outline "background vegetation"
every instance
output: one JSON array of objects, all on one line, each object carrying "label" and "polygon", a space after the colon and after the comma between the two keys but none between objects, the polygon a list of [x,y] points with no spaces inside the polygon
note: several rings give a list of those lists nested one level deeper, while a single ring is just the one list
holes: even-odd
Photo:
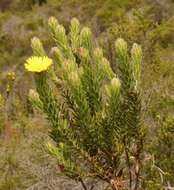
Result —
[{"label": "background vegetation", "polygon": [[42,40],[47,51],[52,44],[47,31],[47,21],[50,16],[54,16],[68,28],[71,17],[77,17],[83,24],[91,27],[96,39],[98,39],[101,46],[105,47],[105,54],[114,66],[114,51],[108,51],[113,48],[112,45],[117,37],[122,37],[127,41],[129,45],[136,42],[142,45],[144,55],[142,72],[143,104],[145,122],[145,126],[147,130],[146,149],[146,159],[144,163],[146,171],[146,183],[144,187],[149,190],[163,189],[167,186],[174,186],[174,100],[174,16],[173,12],[174,8],[174,2],[171,0],[157,0],[153,1],[147,0],[70,0],[48,0],[40,6],[36,0],[34,4],[32,0],[1,0],[0,3],[0,97],[0,134],[0,190],[35,189],[82,189],[78,185],[57,176],[58,169],[55,161],[48,154],[43,143],[49,140],[47,134],[49,130],[47,123],[40,113],[33,109],[27,97],[29,89],[32,88],[32,77],[24,71],[23,64],[27,57],[31,55],[30,40],[32,37],[37,36]]}]

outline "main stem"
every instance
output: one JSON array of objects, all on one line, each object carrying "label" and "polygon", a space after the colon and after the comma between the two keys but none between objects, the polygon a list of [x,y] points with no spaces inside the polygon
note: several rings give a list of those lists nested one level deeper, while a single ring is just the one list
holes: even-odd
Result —
[{"label": "main stem", "polygon": [[125,152],[127,165],[129,170],[129,186],[130,190],[132,189],[132,179],[131,166],[129,157],[128,148],[127,148],[125,140],[124,139]]},{"label": "main stem", "polygon": [[84,190],[87,190],[87,188],[82,178],[79,178],[79,180]]}]

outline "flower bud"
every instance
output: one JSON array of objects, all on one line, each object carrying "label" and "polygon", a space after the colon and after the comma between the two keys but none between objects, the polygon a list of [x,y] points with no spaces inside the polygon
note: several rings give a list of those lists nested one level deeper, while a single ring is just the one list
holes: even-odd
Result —
[{"label": "flower bud", "polygon": [[54,37],[56,41],[59,45],[60,47],[67,51],[68,47],[68,39],[67,38],[65,29],[63,25],[58,25],[56,29]]},{"label": "flower bud", "polygon": [[142,51],[141,46],[135,43],[134,43],[132,48],[131,51],[131,55],[133,60],[140,63],[142,60]]},{"label": "flower bud", "polygon": [[79,75],[77,71],[74,71],[70,73],[69,76],[69,81],[72,82],[73,85],[78,86],[79,86],[81,81],[80,80],[80,79]]},{"label": "flower bud", "polygon": [[104,73],[105,73],[108,78],[108,79],[112,79],[114,76],[114,72],[113,72],[109,62],[107,59],[103,57],[101,61],[102,68]]},{"label": "flower bud", "polygon": [[9,81],[14,81],[16,77],[15,73],[13,72],[8,72],[7,77]]},{"label": "flower bud", "polygon": [[35,55],[38,56],[45,56],[46,54],[42,44],[39,38],[35,37],[33,38],[32,38],[31,42],[31,46]]},{"label": "flower bud", "polygon": [[119,79],[114,77],[111,81],[111,86],[116,89],[120,89],[121,84]]},{"label": "flower bud", "polygon": [[76,33],[78,33],[79,32],[80,24],[78,19],[74,18],[71,20],[71,30]]},{"label": "flower bud", "polygon": [[100,48],[95,48],[94,51],[94,57],[97,59],[99,59],[103,57],[103,50]]},{"label": "flower bud", "polygon": [[58,64],[62,64],[64,60],[64,58],[60,49],[56,47],[53,47],[51,50],[51,55],[52,53],[54,57]]},{"label": "flower bud", "polygon": [[60,46],[63,48],[65,47],[67,48],[68,43],[66,34],[64,26],[60,25],[57,20],[56,18],[52,17],[51,17],[48,22],[49,27],[51,31],[53,37],[56,42]]},{"label": "flower bud", "polygon": [[84,27],[81,32],[81,36],[87,39],[87,38],[91,37],[92,34],[90,28],[86,27]]},{"label": "flower bud", "polygon": [[35,102],[39,102],[40,100],[39,95],[34,89],[30,89],[29,92],[28,97],[29,95],[29,99],[33,102],[34,101]]},{"label": "flower bud", "polygon": [[71,20],[70,35],[69,33],[70,37],[71,45],[73,52],[77,52],[75,51],[79,48],[80,44],[79,36],[80,30],[80,24],[78,20],[79,19],[74,18]]},{"label": "flower bud", "polygon": [[88,49],[89,50],[93,49],[92,48],[92,35],[91,31],[88,27],[84,27],[81,32],[80,37],[81,35],[81,46]]},{"label": "flower bud", "polygon": [[123,54],[127,53],[127,44],[125,40],[121,38],[118,38],[115,43],[115,45],[116,51],[118,55],[125,55]]},{"label": "flower bud", "polygon": [[117,96],[116,97],[118,96],[120,92],[120,88],[121,84],[119,79],[114,77],[111,81],[111,83],[110,84],[106,86],[106,91],[108,96],[110,97],[115,96],[113,97]]},{"label": "flower bud", "polygon": [[61,36],[67,35],[65,33],[65,29],[63,25],[58,25],[57,28],[58,32],[60,35]]},{"label": "flower bud", "polygon": [[140,78],[141,72],[140,65],[141,67],[142,57],[142,51],[141,46],[135,43],[134,43],[132,48],[131,51],[131,63],[133,75],[135,83],[134,85],[135,89],[137,89]]},{"label": "flower bud", "polygon": [[58,22],[56,18],[54,17],[50,17],[48,21],[48,25],[52,31],[54,31],[58,25]]},{"label": "flower bud", "polygon": [[68,74],[71,72],[75,71],[77,68],[76,62],[75,64],[74,61],[73,61],[69,59],[67,60],[65,60],[62,65],[64,70],[64,72],[66,72]]}]

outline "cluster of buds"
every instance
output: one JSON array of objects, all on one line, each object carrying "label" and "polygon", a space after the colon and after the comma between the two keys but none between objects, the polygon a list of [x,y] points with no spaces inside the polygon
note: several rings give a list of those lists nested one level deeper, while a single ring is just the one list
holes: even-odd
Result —
[{"label": "cluster of buds", "polygon": [[8,96],[13,87],[15,79],[16,79],[16,76],[14,72],[8,72],[7,77],[7,84],[6,88],[7,96]]},{"label": "cluster of buds", "polygon": [[7,77],[9,81],[14,81],[16,77],[15,73],[13,72],[8,72]]}]

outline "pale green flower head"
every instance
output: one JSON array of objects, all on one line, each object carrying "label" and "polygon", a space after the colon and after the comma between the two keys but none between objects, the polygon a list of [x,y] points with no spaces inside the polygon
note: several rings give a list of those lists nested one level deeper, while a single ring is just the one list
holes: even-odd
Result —
[{"label": "pale green flower head", "polygon": [[58,47],[54,47],[51,49],[51,53],[54,57],[58,64],[59,63],[61,66],[62,64],[64,60],[64,59],[63,55],[61,51]]},{"label": "pale green flower head", "polygon": [[114,76],[114,72],[112,71],[112,67],[111,69],[110,63],[107,59],[103,57],[101,61],[102,68],[105,74],[107,75],[108,79],[112,79]]},{"label": "pale green flower head", "polygon": [[91,37],[92,34],[90,28],[86,27],[84,27],[81,32],[81,35],[85,38]]},{"label": "pale green flower head", "polygon": [[84,27],[81,32],[80,37],[80,45],[85,48],[89,50],[93,49],[92,48],[92,34],[91,30],[87,27]]},{"label": "pale green flower head", "polygon": [[29,94],[28,95],[30,100],[33,101],[40,101],[39,95],[34,89],[30,89],[29,92]]},{"label": "pale green flower head", "polygon": [[71,21],[71,27],[73,30],[78,32],[79,30],[80,24],[78,19],[77,18],[73,18]]},{"label": "pale green flower head", "polygon": [[135,91],[138,87],[139,81],[140,81],[141,73],[141,69],[142,55],[142,51],[141,46],[135,43],[134,43],[132,48],[131,51],[131,60],[132,72],[134,79],[134,85]]},{"label": "pale green flower head", "polygon": [[115,43],[115,45],[116,51],[118,55],[120,54],[121,55],[125,54],[127,51],[127,44],[125,40],[121,38],[118,38]]},{"label": "pale green flower head", "polygon": [[31,42],[31,46],[35,55],[40,56],[45,56],[46,54],[42,44],[39,38],[35,37],[33,38],[32,38]]},{"label": "pale green flower head", "polygon": [[136,60],[137,61],[141,62],[142,58],[142,51],[141,46],[135,43],[134,43],[131,50],[131,54],[132,58]]},{"label": "pale green flower head", "polygon": [[58,22],[56,18],[52,16],[53,17],[50,17],[48,21],[48,26],[49,24],[50,29],[54,29],[58,26]]},{"label": "pale green flower head", "polygon": [[119,92],[120,94],[120,89],[121,85],[120,80],[118,78],[114,77],[111,81],[109,85],[106,86],[106,90],[107,94],[109,97],[114,96],[118,96]]},{"label": "pale green flower head", "polygon": [[111,86],[116,89],[120,89],[121,84],[119,79],[114,77],[111,81]]}]

